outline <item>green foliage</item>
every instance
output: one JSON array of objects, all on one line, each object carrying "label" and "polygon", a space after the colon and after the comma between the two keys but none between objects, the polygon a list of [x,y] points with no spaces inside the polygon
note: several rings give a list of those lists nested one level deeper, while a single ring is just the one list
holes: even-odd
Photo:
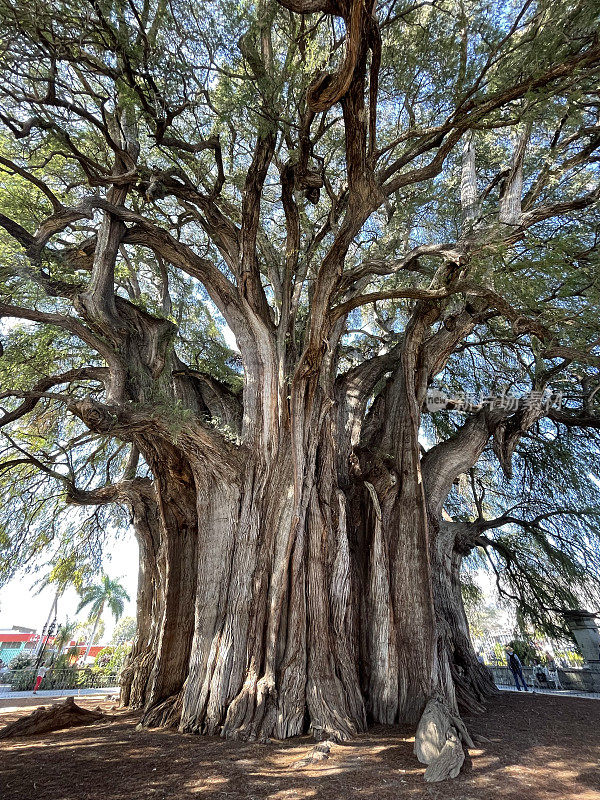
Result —
[{"label": "green foliage", "polygon": [[95,619],[100,618],[106,606],[117,621],[122,616],[125,602],[129,600],[129,596],[123,586],[116,580],[111,578],[104,573],[100,579],[99,583],[83,587],[80,593],[81,598],[77,608],[77,613],[85,607],[89,608],[90,617]]},{"label": "green foliage", "polygon": [[493,647],[493,657],[495,662],[499,664],[503,664],[506,660],[506,652],[503,647],[500,643],[496,642]]},{"label": "green foliage", "polygon": [[[80,643],[89,643],[95,623],[95,619],[91,618],[77,625],[75,631],[75,638]],[[103,638],[105,630],[105,625],[104,620],[100,619],[97,626],[92,645],[98,644]]]},{"label": "green foliage", "polygon": [[55,670],[62,670],[73,669],[76,662],[80,654],[80,650],[78,646],[72,646],[58,656],[52,665]]},{"label": "green foliage", "polygon": [[120,644],[116,646],[108,646],[99,652],[95,659],[93,668],[103,674],[111,675],[120,673],[126,657],[130,649],[129,644]]},{"label": "green foliage", "polygon": [[33,661],[32,657],[24,653],[21,653],[16,656],[10,661],[9,666],[11,670],[19,670],[27,668],[33,666]]},{"label": "green foliage", "polygon": [[[501,593],[516,605],[518,625],[523,629],[533,626],[552,636],[568,636],[560,610],[590,605],[594,608],[600,600],[600,543],[599,528],[600,488],[592,477],[597,469],[598,445],[595,435],[563,432],[548,439],[549,427],[541,425],[518,446],[511,479],[502,478],[494,461],[495,455],[491,448],[476,469],[477,480],[485,492],[485,514],[491,519],[502,518],[506,508],[510,508],[509,518],[504,525],[485,534],[489,542],[485,558],[475,557],[476,567],[489,570],[495,577]],[[462,497],[455,493],[457,515],[473,515],[473,506],[469,507],[469,488],[465,487]]]},{"label": "green foliage", "polygon": [[500,609],[496,606],[480,602],[476,605],[471,605],[465,602],[465,609],[469,625],[469,628],[472,639],[477,640],[481,640],[490,635],[494,635],[502,633],[506,625],[505,618]]},{"label": "green foliage", "polygon": [[22,667],[20,666],[11,671],[7,676],[7,680],[10,684],[12,691],[31,691],[35,684],[36,673],[31,664],[27,664]]},{"label": "green foliage", "polygon": [[577,668],[584,668],[585,662],[581,654],[575,650],[571,650],[555,649],[555,659],[559,660],[559,661],[564,659],[567,663],[576,667]]},{"label": "green foliage", "polygon": [[[537,651],[530,641],[523,639],[513,639],[509,644],[513,649],[524,666],[530,666],[534,664],[537,657]],[[506,653],[505,656],[507,658]]]},{"label": "green foliage", "polygon": [[[474,500],[474,491],[482,497],[482,512],[485,520],[507,520],[485,533],[485,548],[474,551],[466,562],[474,569],[486,569],[494,579],[501,595],[515,605],[518,623],[522,630],[532,626],[551,636],[569,635],[559,611],[589,605],[594,609],[600,601],[600,486],[597,469],[600,452],[600,439],[597,428],[564,427],[544,417],[520,438],[510,462],[511,472],[507,475],[499,463],[499,442],[492,438],[472,471],[454,486],[446,506],[454,518],[465,522],[477,519],[479,513]],[[440,380],[450,396],[461,393],[499,396],[504,392],[522,398],[536,387],[539,376],[537,349],[522,341],[517,345],[507,331],[494,326],[486,332],[473,337],[466,352],[457,353],[448,364]],[[567,369],[556,372],[549,384],[550,392],[563,392],[563,409],[567,412],[585,398],[586,387],[597,386],[597,368],[569,364]],[[448,438],[465,422],[464,413],[434,413],[427,422],[427,434],[435,442]],[[532,294],[537,281],[544,280],[550,296],[553,291],[548,274],[542,278],[532,275],[528,290]],[[599,413],[597,393],[587,404],[591,417]],[[557,288],[565,274],[555,267],[553,279]]]},{"label": "green foliage", "polygon": [[131,642],[135,637],[137,629],[137,620],[133,617],[128,616],[126,617],[122,617],[114,629],[111,644],[118,645]]},{"label": "green foliage", "polygon": [[67,619],[64,623],[60,625],[54,637],[53,648],[58,657],[54,665],[58,669],[58,662],[61,658],[63,662],[68,663],[68,658],[64,658],[69,655],[73,655],[73,650],[78,651],[74,648],[71,648],[68,654],[63,654],[63,651],[68,644],[75,638],[77,627],[77,623]]},{"label": "green foliage", "polygon": [[461,591],[464,605],[466,609],[475,609],[480,606],[483,598],[483,593],[480,587],[474,580],[472,576],[465,572],[461,578]]},{"label": "green foliage", "polygon": [[[76,506],[65,503],[65,493],[54,477],[41,471],[32,463],[14,464],[24,453],[16,453],[10,441],[3,450],[0,440],[0,586],[10,580],[21,566],[26,564],[29,574],[42,571],[41,586],[50,583],[59,588],[72,584],[78,589],[99,571],[107,529],[127,526],[128,516],[120,506]],[[85,453],[69,452],[64,446],[56,448],[56,440],[69,443],[68,421],[57,422],[58,416],[52,413],[53,425],[43,430],[39,427],[45,422],[43,408],[39,415],[29,415],[26,426],[12,433],[11,440],[23,450],[44,461],[49,461],[53,469],[69,468],[79,471],[81,481],[95,481],[104,472],[107,461],[116,469],[123,466],[122,448],[91,437],[96,446],[93,451],[87,446]]]}]

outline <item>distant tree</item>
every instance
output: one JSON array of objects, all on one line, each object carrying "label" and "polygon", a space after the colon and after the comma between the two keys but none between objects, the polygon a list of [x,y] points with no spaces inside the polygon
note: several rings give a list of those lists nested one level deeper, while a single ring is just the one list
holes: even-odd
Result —
[{"label": "distant tree", "polygon": [[[88,642],[94,628],[95,619],[93,617],[78,624],[75,633],[75,637],[78,642]],[[101,619],[96,627],[96,631],[91,645],[97,645],[103,638],[105,631],[105,622]]]},{"label": "distant tree", "polygon": [[120,644],[115,646],[109,645],[99,652],[95,659],[94,666],[107,674],[118,674],[122,668],[130,649],[127,644]]},{"label": "distant tree", "polygon": [[77,632],[80,627],[76,621],[67,619],[66,622],[60,625],[56,634],[53,645],[54,653],[51,659],[51,665],[56,669],[62,670],[71,667],[77,659],[79,655],[79,648],[75,645],[69,648],[70,642],[77,638]]},{"label": "distant tree", "polygon": [[532,665],[535,661],[537,654],[535,647],[531,642],[525,639],[515,638],[509,642],[509,646],[512,647],[523,665]]},{"label": "distant tree", "polygon": [[53,646],[56,657],[60,657],[62,654],[64,649],[75,637],[78,625],[74,620],[68,620],[67,618],[66,622],[60,625],[54,639]]},{"label": "distant tree", "polygon": [[124,588],[118,581],[114,580],[103,574],[99,584],[89,586],[82,589],[80,602],[77,609],[78,612],[85,607],[90,607],[90,616],[95,620],[84,658],[88,657],[100,620],[106,606],[107,606],[117,621],[122,616],[125,602],[129,600],[129,596]]},{"label": "distant tree", "polygon": [[505,615],[501,609],[494,605],[487,603],[483,603],[476,606],[470,606],[466,604],[466,612],[472,637],[476,639],[481,639],[488,635],[492,636],[497,634],[506,628]]},{"label": "distant tree", "polygon": [[113,632],[111,643],[114,644],[121,644],[127,642],[131,642],[134,638],[136,633],[137,623],[135,618],[130,616],[122,618],[116,626]]}]

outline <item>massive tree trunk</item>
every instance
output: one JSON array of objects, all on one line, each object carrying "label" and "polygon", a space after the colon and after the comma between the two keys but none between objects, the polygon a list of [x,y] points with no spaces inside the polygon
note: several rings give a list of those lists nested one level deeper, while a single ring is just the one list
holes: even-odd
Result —
[{"label": "massive tree trunk", "polygon": [[[459,585],[461,550],[468,542],[456,525],[434,523],[428,512],[420,466],[419,423],[425,377],[416,386],[414,365],[419,350],[408,343],[400,365],[371,409],[364,431],[359,463],[352,461],[350,450],[345,461],[352,465],[341,476],[332,404],[321,392],[311,403],[308,416],[276,429],[276,447],[262,452],[243,448],[243,458],[216,461],[206,449],[201,456],[184,435],[175,445],[143,435],[138,442],[155,475],[154,492],[131,504],[141,554],[138,636],[123,676],[122,703],[143,708],[145,725],[176,725],[183,731],[256,739],[283,738],[310,730],[317,737],[345,739],[364,729],[367,718],[380,723],[417,722],[431,696],[442,697],[453,714],[458,703],[472,710],[491,690],[489,677],[476,660],[469,637]],[[302,431],[301,476],[290,433],[295,426]]]},{"label": "massive tree trunk", "polygon": [[364,482],[365,491],[359,490],[356,518],[360,550],[367,554],[362,563],[366,599],[363,604],[364,644],[368,709],[372,720],[385,723],[404,722],[417,723],[432,695],[442,696],[454,711],[456,703],[445,651],[440,647],[434,595],[435,584],[432,572],[430,532],[421,472],[419,439],[420,413],[427,385],[427,371],[423,356],[423,339],[436,310],[424,307],[407,326],[397,368],[372,406],[363,432],[358,482]]},{"label": "massive tree trunk", "polygon": [[[335,380],[337,365],[331,356],[343,327],[329,329],[329,349],[306,347],[288,389],[281,367],[292,356],[264,323],[247,311],[252,324],[239,339],[245,366],[244,415],[239,414],[240,400],[206,377],[190,375],[169,352],[168,327],[158,344],[133,312],[130,362],[140,365],[148,380],[140,385],[135,373],[127,370],[119,391],[141,403],[164,392],[193,412],[190,422],[138,416],[134,408],[117,417],[105,406],[86,401],[72,407],[93,431],[119,431],[133,442],[154,475],[153,490],[130,502],[140,547],[139,632],[123,676],[121,701],[143,709],[143,724],[176,726],[185,731],[252,739],[284,738],[310,730],[317,738],[347,739],[365,728],[366,721],[417,723],[431,697],[442,697],[452,714],[457,712],[455,687],[458,676],[445,628],[446,601],[422,477],[419,437],[420,416],[429,375],[424,341],[439,310],[421,303],[391,361],[394,370],[362,425],[369,393],[388,364],[384,358],[340,389]],[[218,429],[223,424],[238,432],[239,441],[233,443]],[[465,630],[456,624],[457,639]],[[172,383],[166,381],[170,364]]]},{"label": "massive tree trunk", "polygon": [[196,479],[198,516],[197,557],[188,561],[186,588],[188,599],[175,616],[165,616],[165,630],[178,629],[178,635],[192,623],[194,632],[185,666],[185,687],[173,681],[170,698],[149,694],[144,719],[147,724],[180,722],[181,730],[192,732],[221,733],[225,736],[262,739],[297,735],[309,727],[317,737],[346,738],[364,728],[364,710],[351,643],[335,626],[350,626],[349,561],[346,531],[339,521],[344,515],[342,495],[332,515],[313,479],[308,481],[299,509],[295,502],[290,456],[285,452],[269,466],[250,458],[240,475],[207,479],[199,473]]},{"label": "massive tree trunk", "polygon": [[138,635],[123,677],[122,702],[144,708],[143,723],[149,725],[179,725],[181,730],[252,739],[283,738],[309,730],[318,738],[345,739],[364,729],[366,722],[355,639],[354,591],[346,519],[346,497],[337,487],[328,402],[316,412],[321,423],[307,434],[303,478],[296,486],[290,435],[283,429],[272,460],[248,449],[236,465],[208,463],[183,441],[175,448],[140,442],[140,447],[155,475],[156,501],[153,507],[147,499],[133,506],[142,562],[140,574]]}]

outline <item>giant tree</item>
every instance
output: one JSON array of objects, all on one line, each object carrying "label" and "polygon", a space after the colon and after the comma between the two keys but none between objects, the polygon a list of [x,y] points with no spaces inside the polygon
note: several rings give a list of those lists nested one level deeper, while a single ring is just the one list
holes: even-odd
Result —
[{"label": "giant tree", "polygon": [[[254,4],[104,0],[53,4],[2,0],[2,157],[8,212],[1,215],[4,288],[0,315],[28,323],[12,328],[2,361],[13,368],[3,382],[8,475],[32,470],[61,486],[71,504],[129,504],[141,545],[139,636],[126,672],[124,698],[144,708],[143,723],[243,738],[288,737],[303,731],[346,739],[368,722],[418,721],[429,698],[442,697],[448,708],[474,707],[493,689],[469,647],[458,583],[461,558],[509,520],[451,514],[454,483],[492,453],[508,478],[521,440],[541,425],[598,428],[597,230],[600,47],[594,3],[415,3],[344,0],[261,0]],[[461,372],[488,392],[511,385],[531,399],[448,418],[427,411],[427,389],[439,375],[455,381]],[[581,388],[560,409],[542,403],[542,391],[559,388],[567,375]],[[235,354],[218,341],[218,327],[235,338]],[[9,342],[17,336],[24,340],[22,356]]]}]

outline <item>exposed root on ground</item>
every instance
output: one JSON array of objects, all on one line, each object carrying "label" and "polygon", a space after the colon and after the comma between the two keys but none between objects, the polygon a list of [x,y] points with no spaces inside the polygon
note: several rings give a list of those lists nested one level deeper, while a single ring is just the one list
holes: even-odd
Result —
[{"label": "exposed root on ground", "polygon": [[32,713],[9,724],[0,731],[0,739],[34,735],[67,728],[92,724],[98,721],[107,719],[107,715],[99,711],[91,711],[80,707],[75,704],[73,697],[69,697],[62,703],[47,707],[40,707]]},{"label": "exposed root on ground", "polygon": [[438,782],[458,775],[465,759],[464,744],[469,747],[474,747],[474,743],[461,719],[451,713],[446,704],[440,699],[436,697],[429,701],[419,723],[416,734],[414,750],[417,757],[420,762],[428,765],[424,777],[426,782]]},{"label": "exposed root on ground", "polygon": [[294,769],[298,769],[326,760],[329,758],[331,748],[335,742],[329,740],[320,742],[312,748],[306,756],[294,764],[291,768]]}]

